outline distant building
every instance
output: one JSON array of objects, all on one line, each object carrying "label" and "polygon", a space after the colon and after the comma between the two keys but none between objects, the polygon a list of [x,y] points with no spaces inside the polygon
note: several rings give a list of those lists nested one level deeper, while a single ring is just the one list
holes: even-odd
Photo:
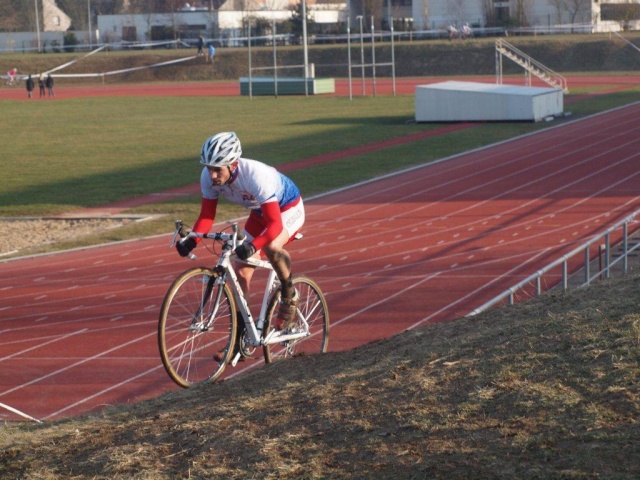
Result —
[{"label": "distant building", "polygon": [[[525,27],[551,27],[557,25],[578,25],[590,26],[590,31],[614,31],[626,28],[636,29],[639,25],[640,13],[640,0],[507,0],[408,0],[411,4],[411,12],[414,30],[440,29],[451,24],[459,26],[467,22],[478,27],[502,25],[510,19],[510,24]],[[391,0],[392,9],[395,2],[404,0]]]},{"label": "distant building", "polygon": [[[460,26],[467,22],[476,28],[498,26],[509,23],[525,27],[552,27],[558,25],[580,25],[580,31],[615,31],[625,29],[637,29],[640,25],[640,0],[385,0],[377,5],[377,12],[366,11],[372,7],[372,2],[365,0],[307,0],[307,9],[316,24],[325,25],[345,24],[349,17],[353,32],[361,20],[368,32],[372,16],[388,30],[388,18],[393,16],[395,29],[416,31],[443,30],[449,25]],[[177,37],[184,40],[192,40],[201,35],[218,39],[224,44],[235,45],[246,35],[246,25],[249,20],[259,18],[270,21],[280,22],[291,18],[291,6],[300,0],[195,0],[186,3],[175,13],[158,14],[154,13],[140,14],[98,15],[98,28],[101,42],[123,41],[139,42]],[[70,26],[71,20],[57,5],[55,0],[42,0],[46,31],[66,31]],[[125,9],[131,3],[124,0]]]},{"label": "distant building", "polygon": [[[240,44],[240,39],[246,37],[246,23],[258,19],[280,22],[291,19],[292,15],[288,0],[227,0],[216,9],[197,7],[187,4],[178,11],[173,13],[104,15],[98,15],[98,27],[102,41],[135,41],[139,42],[152,40],[173,39],[173,34],[183,40],[194,40],[201,34],[208,38],[218,39],[222,44],[231,46]],[[334,24],[346,21],[346,3],[325,3],[316,2],[308,7],[315,23]]]},{"label": "distant building", "polygon": [[57,5],[56,0],[42,0],[43,31],[48,32],[65,32],[71,27],[71,18],[62,11]]}]

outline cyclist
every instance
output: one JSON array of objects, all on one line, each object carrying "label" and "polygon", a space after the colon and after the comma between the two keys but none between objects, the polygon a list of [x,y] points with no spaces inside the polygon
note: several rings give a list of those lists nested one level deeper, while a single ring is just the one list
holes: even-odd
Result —
[{"label": "cyclist", "polygon": [[8,79],[7,84],[11,86],[15,86],[16,84],[16,79],[18,74],[18,70],[17,68],[13,68],[7,72],[7,75]]},{"label": "cyclist", "polygon": [[463,39],[467,39],[471,37],[472,36],[472,32],[471,27],[470,27],[468,22],[467,22],[463,25],[462,30],[461,36]]},{"label": "cyclist", "polygon": [[[234,252],[242,260],[252,257],[258,257],[263,251],[281,282],[281,303],[277,312],[274,325],[282,329],[287,328],[294,319],[298,302],[298,295],[292,283],[290,255],[283,247],[291,240],[304,224],[305,212],[299,189],[290,179],[272,167],[260,162],[242,157],[241,143],[234,132],[221,132],[207,139],[201,149],[200,162],[204,167],[201,173],[200,181],[202,196],[200,213],[192,230],[199,233],[207,233],[213,228],[219,195],[222,195],[230,201],[250,209],[250,214],[245,224],[243,234],[248,238]],[[251,280],[255,267],[240,263],[237,268],[238,278],[243,292],[248,295]],[[189,238],[176,244],[179,254],[185,258],[195,248],[200,239]]]}]

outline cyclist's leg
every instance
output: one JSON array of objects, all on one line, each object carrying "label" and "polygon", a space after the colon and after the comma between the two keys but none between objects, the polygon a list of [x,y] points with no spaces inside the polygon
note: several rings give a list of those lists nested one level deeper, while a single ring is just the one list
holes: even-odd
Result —
[{"label": "cyclist's leg", "polygon": [[268,245],[264,249],[265,254],[272,265],[282,285],[282,291],[283,297],[289,298],[295,294],[291,282],[292,264],[290,255],[284,248],[294,237],[297,232],[301,229],[305,221],[305,213],[303,201],[299,199],[296,205],[281,212],[283,231]]},{"label": "cyclist's leg", "polygon": [[292,240],[297,232],[302,228],[305,220],[305,215],[304,206],[301,198],[297,204],[281,213],[282,217],[283,230],[278,237],[265,247],[265,253],[281,283],[281,294],[279,308],[274,323],[280,328],[286,328],[295,320],[296,309],[299,300],[299,296],[293,284],[292,277],[292,263],[290,255],[284,246]]},{"label": "cyclist's leg", "polygon": [[[288,252],[282,248],[289,240],[290,236],[286,228],[271,242],[263,250],[263,251],[273,267],[278,278],[283,285],[288,282],[286,286],[291,288],[285,293],[293,294],[292,287],[290,283],[291,271],[291,261]],[[253,212],[249,216],[242,233],[247,237],[247,241],[251,241],[264,232],[266,225],[263,218]],[[239,264],[236,268],[236,272],[238,275],[238,280],[243,291],[246,297],[250,290],[250,283],[255,271],[255,267],[243,264]],[[260,251],[253,256],[260,257]]]},{"label": "cyclist's leg", "polygon": [[286,229],[285,229],[271,242],[264,247],[264,252],[273,267],[275,272],[281,283],[283,296],[288,297],[292,296],[293,292],[293,286],[291,282],[291,258],[288,252],[283,247],[288,241],[290,236]]}]

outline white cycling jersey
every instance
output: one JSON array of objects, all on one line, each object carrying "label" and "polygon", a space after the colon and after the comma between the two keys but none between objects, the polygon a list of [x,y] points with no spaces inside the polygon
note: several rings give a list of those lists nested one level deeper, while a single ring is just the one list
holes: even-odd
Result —
[{"label": "white cycling jersey", "polygon": [[221,194],[230,201],[250,209],[260,209],[260,205],[273,201],[277,201],[281,209],[300,197],[300,191],[290,179],[269,165],[251,159],[242,158],[238,159],[238,167],[234,172],[231,178],[225,185],[215,186],[207,169],[203,168],[200,181],[203,198],[212,199],[217,199]]}]

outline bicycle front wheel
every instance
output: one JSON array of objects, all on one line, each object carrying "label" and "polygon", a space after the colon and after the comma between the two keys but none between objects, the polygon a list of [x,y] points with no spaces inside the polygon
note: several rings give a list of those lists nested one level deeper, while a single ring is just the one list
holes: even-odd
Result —
[{"label": "bicycle front wheel", "polygon": [[[270,345],[264,345],[263,350],[266,363],[272,363],[279,360],[295,356],[323,353],[327,352],[329,339],[329,312],[326,300],[320,288],[313,280],[303,276],[298,276],[293,278],[293,284],[299,294],[299,302],[294,322],[288,329],[289,333],[305,332],[306,335],[298,339]],[[264,338],[274,329],[273,320],[280,303],[280,291],[276,291],[272,297],[267,311]]]},{"label": "bicycle front wheel", "polygon": [[[214,381],[221,375],[231,358],[236,336],[236,310],[232,293],[226,283],[217,282],[218,274],[208,268],[196,267],[186,271],[176,278],[165,296],[160,312],[158,331],[158,343],[163,365],[172,380],[182,387],[187,388],[205,382]],[[221,362],[215,359],[216,353],[222,356]]]}]

